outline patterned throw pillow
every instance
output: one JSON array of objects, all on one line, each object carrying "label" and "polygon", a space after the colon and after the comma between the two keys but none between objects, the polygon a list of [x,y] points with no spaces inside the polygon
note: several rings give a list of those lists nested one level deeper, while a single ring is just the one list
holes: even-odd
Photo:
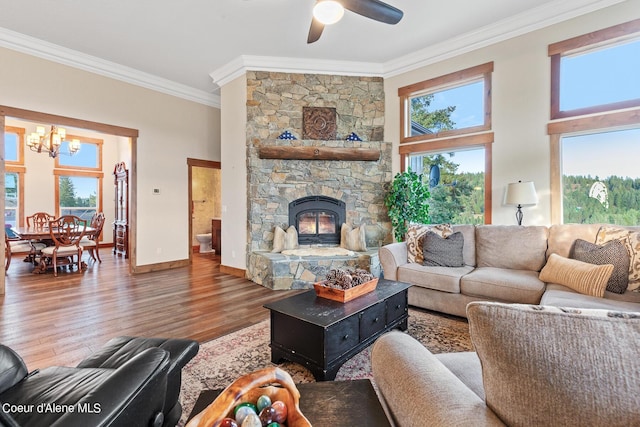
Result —
[{"label": "patterned throw pillow", "polygon": [[613,240],[620,240],[625,246],[629,255],[630,260],[629,271],[629,283],[627,289],[636,292],[640,292],[640,232],[634,232],[618,226],[602,226],[597,234],[595,243],[600,245]]},{"label": "patterned throw pillow", "polygon": [[456,267],[460,267],[464,266],[463,254],[464,238],[463,234],[460,232],[453,233],[446,238],[441,237],[432,231],[428,231],[424,236],[423,255],[424,260],[422,265],[429,266]]},{"label": "patterned throw pillow", "polygon": [[554,253],[549,258],[539,275],[540,280],[547,283],[556,283],[570,288],[582,294],[598,297],[603,297],[609,279],[613,271],[613,265],[610,264],[600,265],[591,264],[576,260],[562,257]]},{"label": "patterned throw pillow", "polygon": [[614,266],[613,272],[607,284],[606,289],[611,292],[622,294],[626,291],[629,283],[629,267],[630,259],[626,248],[624,244],[618,240],[613,240],[601,246],[586,241],[581,239],[577,239],[572,247],[569,257],[581,261],[596,265],[611,264]]},{"label": "patterned throw pillow", "polygon": [[454,233],[450,224],[444,224],[426,225],[417,224],[413,225],[410,225],[406,234],[405,239],[407,244],[408,256],[408,263],[417,263],[422,264],[424,260],[423,255],[423,240],[425,235],[428,231],[432,231],[444,239]]}]

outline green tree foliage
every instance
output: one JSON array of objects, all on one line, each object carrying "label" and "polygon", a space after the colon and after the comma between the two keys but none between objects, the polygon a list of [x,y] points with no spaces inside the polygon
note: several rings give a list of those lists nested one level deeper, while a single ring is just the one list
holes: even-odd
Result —
[{"label": "green tree foliage", "polygon": [[394,230],[394,236],[397,241],[403,241],[410,223],[428,224],[430,222],[429,215],[429,191],[427,186],[423,182],[422,176],[414,172],[409,168],[407,171],[396,174],[392,182],[391,187],[384,200],[385,205],[388,209],[388,213]]},{"label": "green tree foliage", "polygon": [[[605,223],[621,225],[640,225],[640,179],[625,178],[613,176],[604,179],[588,176],[571,176],[563,175],[563,223]],[[602,182],[607,190],[607,203],[602,203],[595,198],[589,196],[591,188],[595,182]]]},{"label": "green tree foliage", "polygon": [[71,207],[76,206],[75,202],[76,198],[76,191],[73,182],[70,177],[60,176],[59,179],[59,188],[60,206]]},{"label": "green tree foliage", "polygon": [[411,99],[411,120],[420,124],[434,133],[437,133],[443,130],[450,130],[455,128],[455,122],[451,120],[451,115],[457,107],[451,106],[439,110],[429,111],[429,107],[432,101],[434,96],[431,94]]},{"label": "green tree foliage", "polygon": [[[424,176],[428,176],[432,164],[440,167],[440,181],[438,185],[430,189],[431,197],[429,202],[431,219],[433,223],[476,224],[484,224],[484,173],[458,173],[459,164],[447,159],[443,154],[423,157]],[[454,157],[456,153],[449,153],[450,158]]]}]

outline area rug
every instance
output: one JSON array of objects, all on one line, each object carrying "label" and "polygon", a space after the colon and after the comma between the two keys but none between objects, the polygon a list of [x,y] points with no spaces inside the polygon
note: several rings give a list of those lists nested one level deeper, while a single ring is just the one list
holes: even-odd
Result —
[{"label": "area rug", "polygon": [[[183,370],[180,400],[183,407],[183,416],[178,426],[183,426],[202,390],[224,388],[240,376],[253,371],[275,365],[271,362],[269,345],[270,337],[269,321],[264,321],[257,324],[208,342],[202,343],[199,352]],[[472,351],[472,346],[469,336],[468,324],[465,319],[412,308],[409,312],[408,332],[434,353]],[[336,380],[371,379],[370,348],[366,348],[344,364],[338,372]],[[316,381],[309,370],[296,363],[286,362],[278,365],[290,373],[297,384]]]}]

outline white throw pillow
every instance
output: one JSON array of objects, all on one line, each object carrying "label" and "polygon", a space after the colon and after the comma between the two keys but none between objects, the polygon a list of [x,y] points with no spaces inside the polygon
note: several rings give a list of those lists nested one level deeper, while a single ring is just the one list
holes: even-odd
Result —
[{"label": "white throw pillow", "polygon": [[341,240],[340,247],[350,250],[355,251],[367,251],[366,240],[365,226],[363,225],[352,229],[351,227],[346,224],[342,224],[341,231]]}]

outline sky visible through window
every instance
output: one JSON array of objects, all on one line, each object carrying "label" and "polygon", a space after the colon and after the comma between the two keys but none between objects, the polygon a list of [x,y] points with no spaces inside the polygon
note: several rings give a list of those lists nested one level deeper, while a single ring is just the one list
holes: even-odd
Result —
[{"label": "sky visible through window", "polygon": [[478,126],[484,124],[484,80],[471,83],[465,83],[464,85],[448,89],[433,93],[434,97],[429,108],[430,111],[446,108],[450,106],[456,106],[455,110],[450,116],[452,120],[456,125],[456,129]]}]

